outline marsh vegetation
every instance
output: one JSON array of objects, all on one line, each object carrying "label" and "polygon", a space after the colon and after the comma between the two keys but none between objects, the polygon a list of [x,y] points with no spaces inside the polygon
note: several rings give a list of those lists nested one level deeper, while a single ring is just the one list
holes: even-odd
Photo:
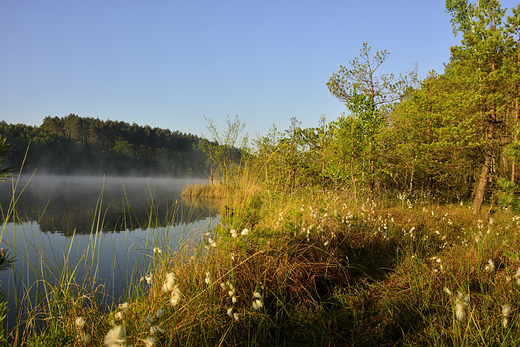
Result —
[{"label": "marsh vegetation", "polygon": [[[67,242],[44,250],[43,241],[22,235],[28,274],[22,278],[11,270],[14,299],[18,304],[16,325],[9,325],[4,335],[13,345],[34,346],[58,345],[97,346],[253,346],[264,345],[303,346],[519,346],[520,258],[520,203],[516,163],[520,160],[518,139],[520,62],[520,5],[507,16],[497,0],[472,3],[448,0],[445,9],[451,14],[454,32],[463,34],[460,45],[451,48],[452,56],[443,74],[433,73],[420,83],[414,72],[406,75],[380,74],[378,70],[388,57],[386,50],[373,53],[365,43],[358,56],[332,76],[327,84],[331,93],[347,105],[348,113],[329,123],[323,116],[317,127],[303,129],[295,117],[287,130],[279,132],[274,125],[269,135],[239,144],[244,125],[237,117],[229,118],[224,133],[208,118],[211,139],[201,142],[209,181],[205,186],[194,182],[184,190],[185,196],[217,196],[218,222],[195,234],[191,225],[173,247],[171,239],[179,211],[175,208],[160,212],[152,197],[143,219],[133,212],[134,204],[123,198],[117,223],[125,235],[124,245],[110,244],[121,253],[112,253],[110,282],[106,282],[101,272],[106,267],[104,243],[105,210],[103,193],[94,203],[90,232],[82,236],[73,232]],[[10,208],[4,209],[4,231],[19,228],[25,221],[16,208],[19,196],[12,194]],[[142,231],[141,237],[126,237],[134,222]],[[119,260],[134,254],[136,261],[123,269]],[[72,240],[84,236],[84,247],[78,247]],[[45,220],[46,207],[38,217],[38,225]],[[121,291],[114,290],[116,281],[124,284]],[[129,143],[117,147],[133,149]]]}]

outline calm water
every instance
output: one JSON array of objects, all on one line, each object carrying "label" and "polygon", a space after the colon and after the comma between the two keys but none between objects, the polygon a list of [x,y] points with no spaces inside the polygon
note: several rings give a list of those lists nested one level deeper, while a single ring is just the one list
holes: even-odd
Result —
[{"label": "calm water", "polygon": [[[200,180],[143,178],[40,176],[36,175],[31,178],[27,176],[22,177],[15,192],[16,202],[16,218],[2,223],[2,239],[0,245],[14,261],[12,268],[1,272],[2,287],[9,300],[9,326],[13,326],[16,316],[16,300],[20,301],[20,294],[26,292],[23,287],[34,288],[29,293],[34,293],[42,278],[51,281],[55,276],[59,276],[58,269],[63,269],[64,259],[69,259],[69,267],[75,270],[74,277],[78,283],[83,277],[94,276],[107,286],[116,298],[124,294],[128,280],[144,274],[153,258],[153,248],[157,246],[163,250],[175,250],[185,239],[198,239],[213,228],[218,222],[216,203],[208,201],[186,201],[180,196],[183,186],[188,183],[200,183]],[[2,209],[2,222],[12,200],[14,181],[0,182],[0,205]],[[154,228],[148,228],[150,220]],[[95,244],[95,255],[91,250]]]}]

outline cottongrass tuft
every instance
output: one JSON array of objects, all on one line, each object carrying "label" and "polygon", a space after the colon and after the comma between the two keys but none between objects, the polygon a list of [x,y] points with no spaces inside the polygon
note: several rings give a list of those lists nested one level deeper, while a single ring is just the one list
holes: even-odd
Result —
[{"label": "cottongrass tuft", "polygon": [[511,312],[511,306],[507,304],[502,306],[502,326],[506,329],[508,325]]},{"label": "cottongrass tuft", "polygon": [[484,269],[486,272],[490,272],[494,271],[495,267],[494,261],[491,259],[489,259],[486,266],[485,265]]},{"label": "cottongrass tuft", "polygon": [[84,332],[82,336],[80,337],[80,341],[84,344],[88,344],[90,343],[92,339],[91,340],[91,335],[88,333]]},{"label": "cottongrass tuft", "polygon": [[172,307],[177,306],[181,298],[181,294],[180,290],[176,284],[173,289],[171,294],[170,303]]},{"label": "cottongrass tuft", "polygon": [[155,335],[159,333],[163,334],[164,332],[165,334],[165,330],[163,329],[158,325],[153,325],[155,326],[151,326],[149,330],[150,332],[150,334]]},{"label": "cottongrass tuft", "polygon": [[230,232],[231,236],[234,238],[236,238],[238,235],[236,230],[235,229],[231,229]]},{"label": "cottongrass tuft", "polygon": [[167,274],[166,277],[165,281],[162,287],[162,289],[165,293],[166,292],[173,290],[175,286],[175,274],[172,272],[171,272]]},{"label": "cottongrass tuft", "polygon": [[206,272],[205,283],[208,285],[212,284],[211,283],[211,279],[210,272]]},{"label": "cottongrass tuft", "polygon": [[79,316],[75,318],[75,324],[78,329],[83,329],[84,325],[85,325],[85,321],[83,317]]},{"label": "cottongrass tuft", "polygon": [[234,285],[228,281],[225,283],[221,283],[220,285],[223,290],[226,290],[226,287],[229,288],[228,293],[228,295],[231,299],[233,304],[235,304],[238,300],[236,296],[236,291]]},{"label": "cottongrass tuft", "polygon": [[121,347],[126,346],[126,335],[124,327],[120,325],[117,326],[109,330],[107,334],[104,339],[104,345],[108,346],[109,347]]},{"label": "cottongrass tuft", "polygon": [[152,283],[153,279],[153,275],[151,273],[150,275],[146,275],[141,277],[140,282],[146,281],[146,283],[150,285]]},{"label": "cottongrass tuft", "polygon": [[519,285],[520,287],[520,268],[519,266],[514,276],[515,280],[516,279],[518,287]]},{"label": "cottongrass tuft", "polygon": [[254,310],[258,310],[263,307],[263,305],[261,301],[261,300],[256,299],[252,301],[254,302],[252,303],[253,307]]},{"label": "cottongrass tuft", "polygon": [[156,338],[152,336],[148,336],[143,342],[144,342],[144,346],[149,347],[154,347],[156,342]]},{"label": "cottongrass tuft", "polygon": [[253,308],[254,310],[258,310],[263,307],[263,304],[261,300],[261,294],[257,291],[255,291],[253,295],[253,304],[252,302]]},{"label": "cottongrass tuft", "polygon": [[241,233],[242,236],[244,236],[249,234],[249,229],[246,228],[245,227]]},{"label": "cottongrass tuft", "polygon": [[216,240],[212,239],[214,238],[209,237],[208,242],[211,247],[216,248],[217,246]]},{"label": "cottongrass tuft", "polygon": [[154,247],[153,250],[154,254],[161,254],[162,252],[162,250],[158,247]]},{"label": "cottongrass tuft", "polygon": [[91,335],[88,333],[84,331],[84,329],[85,321],[83,317],[79,316],[75,318],[75,324],[78,331],[77,336],[78,341],[79,341],[84,344],[87,344],[91,342]]},{"label": "cottongrass tuft", "polygon": [[465,296],[459,291],[458,290],[457,295],[457,296],[455,300],[455,308],[456,318],[460,321],[464,321],[466,317],[466,310],[469,304],[469,295],[465,295]]}]

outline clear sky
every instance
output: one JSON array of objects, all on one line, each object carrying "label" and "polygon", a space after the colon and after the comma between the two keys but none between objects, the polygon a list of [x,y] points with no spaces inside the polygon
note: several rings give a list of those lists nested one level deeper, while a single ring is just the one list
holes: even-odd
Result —
[{"label": "clear sky", "polygon": [[[455,38],[442,0],[375,0],[371,1],[243,0],[174,1],[92,0],[84,1],[60,0],[0,0],[0,120],[39,126],[45,116],[65,116],[72,113],[85,117],[115,120],[209,136],[203,115],[214,120],[221,130],[225,130],[226,116],[237,116],[246,124],[246,133],[266,135],[273,122],[281,130],[287,129],[291,117],[297,117],[305,128],[317,126],[321,114],[331,121],[347,109],[329,93],[326,83],[332,74],[359,54],[363,42],[367,42],[374,52],[385,49],[391,54],[384,66],[384,72],[409,73],[417,62],[420,77],[425,78],[430,70],[443,71],[443,63],[448,62],[450,46],[460,43],[460,36]],[[513,0],[501,0],[502,6],[511,7],[519,3]]]}]

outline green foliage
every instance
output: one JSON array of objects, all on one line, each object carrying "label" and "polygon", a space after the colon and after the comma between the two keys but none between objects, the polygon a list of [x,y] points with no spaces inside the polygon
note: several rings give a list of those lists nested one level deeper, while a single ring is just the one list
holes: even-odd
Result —
[{"label": "green foliage", "polygon": [[13,167],[7,167],[2,168],[2,164],[3,165],[6,158],[9,153],[9,144],[5,141],[8,139],[2,137],[0,133],[0,181],[5,181],[5,177],[9,176],[13,169]]},{"label": "green foliage", "polygon": [[122,175],[194,175],[203,176],[209,169],[206,156],[202,147],[204,140],[196,136],[166,129],[154,128],[110,120],[102,121],[98,118],[85,118],[72,114],[65,117],[46,117],[40,127],[34,127],[21,124],[8,124],[0,121],[0,135],[10,143],[10,151],[6,158],[7,163],[20,168],[25,159],[25,170],[30,172],[37,169],[41,172],[57,174],[69,174],[80,173]]},{"label": "green foliage", "polygon": [[456,85],[450,81],[449,76],[432,73],[421,84],[421,88],[415,90],[395,107],[391,115],[391,122],[393,126],[385,133],[385,139],[393,149],[390,169],[393,173],[399,189],[412,189],[420,184],[427,186],[430,191],[449,191],[455,188],[463,197],[469,197],[471,191],[467,192],[468,187],[467,182],[473,179],[475,158],[478,154],[477,147],[479,141],[470,118],[461,118],[466,111],[464,105],[459,105],[463,94],[458,94]]},{"label": "green foliage", "polygon": [[345,102],[350,113],[347,117],[343,116],[330,125],[332,141],[326,150],[329,154],[325,175],[330,178],[353,187],[356,197],[359,190],[371,190],[380,185],[381,179],[390,173],[384,166],[382,153],[385,148],[382,144],[380,136],[388,125],[388,116],[394,104],[399,101],[415,82],[417,77],[415,72],[402,76],[397,77],[392,74],[379,74],[378,70],[390,55],[386,50],[377,52],[371,57],[371,47],[364,43],[359,56],[349,61],[350,67],[340,66],[339,72],[332,75],[327,84],[330,92],[341,101]]},{"label": "green foliage", "polygon": [[381,148],[379,136],[386,125],[386,120],[380,115],[379,110],[368,95],[355,93],[347,102],[347,106],[351,113],[348,117],[343,116],[331,124],[330,128],[332,140],[327,149],[328,157],[327,166],[325,172],[327,176],[336,180],[340,178],[345,183],[352,186],[357,195],[358,188],[373,189],[374,181],[378,178],[381,169],[379,152]]},{"label": "green foliage", "polygon": [[56,330],[48,331],[44,332],[40,334],[35,334],[31,336],[28,340],[26,344],[27,347],[54,347],[58,346],[65,347],[71,347],[75,345],[75,337],[73,333],[69,331],[65,328],[57,328]]},{"label": "green foliage", "polygon": [[327,83],[327,86],[330,92],[341,101],[346,103],[360,95],[364,95],[373,106],[380,109],[381,114],[385,114],[391,104],[399,100],[401,96],[417,79],[416,72],[413,71],[407,75],[397,77],[393,74],[379,74],[377,71],[388,58],[390,54],[385,50],[376,52],[375,56],[371,56],[371,48],[367,43],[363,43],[359,56],[349,61],[350,67],[340,66],[340,70],[332,75]]},{"label": "green foliage", "polygon": [[[220,175],[222,182],[226,183],[229,173],[240,161],[242,152],[236,147],[241,133],[247,124],[241,122],[236,115],[233,121],[228,115],[227,120],[227,130],[220,134],[216,126],[211,119],[205,118],[208,124],[207,127],[212,137],[212,141],[206,140],[203,143],[203,149],[209,158],[211,171],[210,176],[210,181],[213,182],[215,178],[215,170],[213,166],[215,163],[216,167],[216,173]],[[247,136],[243,141],[247,143]]]},{"label": "green foliage", "polygon": [[497,182],[500,189],[496,193],[498,200],[499,204],[505,207],[507,207],[516,212],[520,211],[520,201],[519,196],[520,190],[517,184],[509,181],[504,178],[500,177]]}]

